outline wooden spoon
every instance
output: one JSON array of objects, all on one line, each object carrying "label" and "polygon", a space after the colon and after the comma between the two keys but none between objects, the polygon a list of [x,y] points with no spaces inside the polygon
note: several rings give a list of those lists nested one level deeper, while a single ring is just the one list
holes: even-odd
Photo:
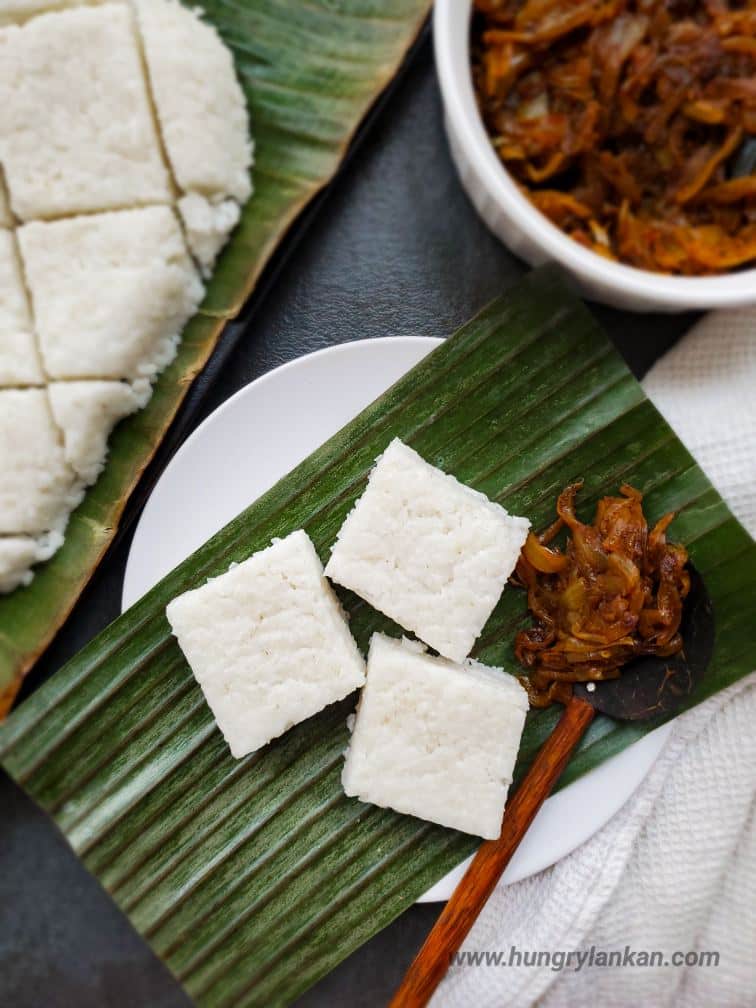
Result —
[{"label": "wooden spoon", "polygon": [[700,575],[690,565],[691,585],[681,625],[683,652],[671,658],[645,657],[629,664],[619,679],[577,685],[557,725],[506,806],[500,839],[483,843],[412,964],[391,1003],[389,1008],[418,1008],[427,1004],[501,876],[541,806],[552,790],[597,711],[622,720],[648,719],[672,713],[678,709],[703,675],[711,657],[714,641],[714,619],[711,603]]}]

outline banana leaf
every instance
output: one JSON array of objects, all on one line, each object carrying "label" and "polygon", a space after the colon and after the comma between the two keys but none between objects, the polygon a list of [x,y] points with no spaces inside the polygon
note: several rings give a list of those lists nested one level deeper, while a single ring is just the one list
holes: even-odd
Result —
[{"label": "banana leaf", "polygon": [[[593,319],[550,269],[534,273],[470,322],[167,577],[30,698],[0,729],[0,761],[55,821],[71,845],[201,1008],[286,1005],[400,912],[476,847],[474,838],[345,798],[338,780],[353,698],[329,708],[241,762],[232,760],[168,626],[164,612],[167,601],[300,526],[306,528],[324,560],[345,515],[363,489],[372,461],[398,435],[431,461],[542,527],[551,521],[557,492],[571,479],[585,478],[579,509],[587,519],[599,498],[626,480],[643,491],[650,520],[677,508],[673,536],[687,545],[713,599],[717,625],[715,656],[691,706],[750,672],[753,668],[756,547],[673,432],[655,410]],[[563,776],[562,786],[617,753],[660,722],[624,725],[599,716]],[[475,656],[514,671],[513,635],[526,619],[523,592],[507,589],[478,642]],[[355,637],[364,650],[373,631],[401,632],[354,595],[341,593]],[[529,713],[516,772],[518,780],[558,718],[558,708]]]},{"label": "banana leaf", "polygon": [[275,249],[300,211],[333,177],[361,120],[393,77],[428,13],[431,0],[314,0],[306,5],[298,0],[202,0],[205,17],[216,26],[233,51],[238,72],[248,100],[256,146],[255,193],[245,209],[239,226],[217,265],[200,312],[187,326],[176,361],[159,378],[147,409],[120,424],[111,440],[110,456],[104,473],[72,516],[64,546],[49,563],[38,569],[31,586],[0,598],[0,720],[10,709],[23,677],[60,628],[114,537],[129,497],[176,414],[192,382],[206,364],[227,323],[239,313]]}]

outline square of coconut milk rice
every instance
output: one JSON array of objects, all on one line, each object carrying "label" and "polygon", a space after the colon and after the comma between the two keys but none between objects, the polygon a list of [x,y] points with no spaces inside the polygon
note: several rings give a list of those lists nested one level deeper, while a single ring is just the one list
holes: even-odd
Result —
[{"label": "square of coconut milk rice", "polygon": [[0,131],[3,169],[13,211],[24,221],[171,201],[172,195],[168,172],[163,161],[156,127],[152,116],[133,12],[127,3],[110,3],[99,6],[83,6],[41,14],[24,23],[0,28]]},{"label": "square of coconut milk rice", "polygon": [[337,599],[324,576],[322,566],[308,534],[298,530],[203,585],[176,598],[167,607],[167,618],[234,757],[240,758],[256,750],[333,702],[339,701],[365,682],[365,667]]},{"label": "square of coconut milk rice", "polygon": [[376,633],[371,640],[367,669],[367,684],[362,690],[341,780],[345,793],[360,800],[489,839],[498,837],[528,706],[527,693],[513,676],[473,661],[458,664],[426,654],[417,642],[399,641]]},{"label": "square of coconut milk rice", "polygon": [[66,463],[59,433],[53,419],[46,390],[41,388],[0,389],[0,536],[37,535],[53,532],[62,533],[71,510],[80,498],[80,489],[73,473]]},{"label": "square of coconut milk rice", "polygon": [[504,508],[425,461],[418,453],[396,438],[376,462],[366,489],[340,529],[325,574],[339,584],[354,591],[374,607],[452,661],[461,661],[468,656],[515,566],[530,526],[528,519],[509,515]]},{"label": "square of coconut milk rice", "polygon": [[17,234],[24,271],[31,296],[43,367],[49,378],[64,380],[93,379],[127,380],[148,384],[173,359],[185,324],[196,311],[205,291],[188,254],[178,218],[169,206],[153,206],[22,225]]}]

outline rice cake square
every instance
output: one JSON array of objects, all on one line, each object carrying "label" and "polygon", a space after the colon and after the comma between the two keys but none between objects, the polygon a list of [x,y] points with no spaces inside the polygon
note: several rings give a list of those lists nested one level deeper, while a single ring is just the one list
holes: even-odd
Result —
[{"label": "rice cake square", "polygon": [[[143,41],[146,62],[165,149],[178,185],[184,193],[195,193],[215,204],[231,197],[243,205],[251,194],[252,145],[248,133],[248,116],[245,97],[238,80],[231,51],[222,40],[214,26],[202,20],[198,12],[175,0],[135,0],[135,7]],[[213,81],[213,90],[208,90],[208,81]]]},{"label": "rice cake square", "polygon": [[117,422],[138,410],[142,404],[140,398],[129,384],[124,382],[90,380],[82,381],[52,382],[48,389],[53,417],[62,435],[65,461],[88,486],[96,481],[104,467],[108,449],[108,439]]},{"label": "rice cake square", "polygon": [[22,22],[41,13],[64,8],[98,4],[107,0],[0,0],[0,25]]},{"label": "rice cake square", "polygon": [[45,383],[39,361],[25,286],[21,272],[14,232],[0,229],[0,387],[7,386],[39,385]]},{"label": "rice cake square", "polygon": [[65,461],[59,433],[52,418],[46,389],[0,389],[0,535],[39,534],[55,529],[62,531],[67,521],[69,513],[80,497],[80,488]]},{"label": "rice cake square", "polygon": [[264,549],[203,586],[177,597],[167,607],[167,618],[234,757],[239,758],[253,752],[333,702],[343,698],[364,683],[364,662],[350,633],[341,607],[323,574],[322,566],[308,535],[300,530]]},{"label": "rice cake square", "polygon": [[172,358],[185,323],[196,311],[205,289],[189,256],[178,219],[171,208],[160,206],[24,225],[18,231],[22,259],[30,289],[44,369],[51,379],[152,380]]},{"label": "rice cake square", "polygon": [[0,131],[3,166],[12,209],[24,221],[171,201],[171,183],[162,155],[151,111],[132,11],[126,4],[116,3],[43,14],[21,25],[0,28]]},{"label": "rice cake square", "polygon": [[366,684],[361,693],[342,776],[344,793],[360,800],[489,839],[498,837],[528,707],[527,693],[513,676],[473,661],[458,664],[426,654],[417,644],[375,634],[370,643]]},{"label": "rice cake square", "polygon": [[531,524],[524,518],[510,516],[504,508],[432,465],[396,438],[376,463],[363,494],[341,528],[326,568],[326,576],[363,597],[367,602],[452,661],[461,661],[468,656],[515,566]]},{"label": "rice cake square", "polygon": [[0,227],[5,228],[10,228],[14,227],[15,222],[10,208],[1,165],[0,166]]},{"label": "rice cake square", "polygon": [[241,217],[240,205],[232,198],[214,204],[203,196],[193,193],[180,198],[176,206],[181,218],[187,242],[193,256],[200,266],[203,276],[207,278],[211,276],[218,256]]}]

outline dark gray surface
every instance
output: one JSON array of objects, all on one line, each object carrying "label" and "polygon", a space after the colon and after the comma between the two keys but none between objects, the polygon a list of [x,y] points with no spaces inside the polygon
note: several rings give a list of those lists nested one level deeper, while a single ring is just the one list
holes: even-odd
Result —
[{"label": "dark gray surface", "polygon": [[[233,392],[276,365],[313,350],[347,340],[388,335],[448,335],[524,270],[484,229],[457,184],[442,134],[440,106],[427,44],[415,65],[342,178],[222,376],[206,403],[204,416]],[[10,781],[0,774],[0,1008],[187,1008],[188,999],[73,856],[55,830]],[[301,1007],[384,1005],[439,911],[435,906],[415,907],[371,941],[300,1000]],[[27,681],[27,694],[118,614],[127,541],[106,560],[55,643]],[[690,324],[690,317],[630,316],[602,309],[601,320],[638,375]],[[264,430],[239,434],[264,439]]]}]

